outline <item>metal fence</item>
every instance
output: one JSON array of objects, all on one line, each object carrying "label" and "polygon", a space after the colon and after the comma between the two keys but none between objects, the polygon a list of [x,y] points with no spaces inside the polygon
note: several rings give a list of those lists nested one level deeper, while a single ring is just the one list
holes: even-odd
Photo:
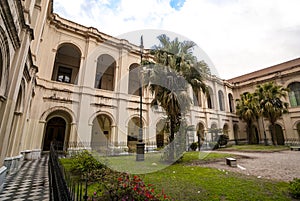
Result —
[{"label": "metal fence", "polygon": [[85,201],[88,199],[87,192],[87,178],[82,176],[74,176],[67,172],[66,172],[64,168],[59,161],[60,153],[61,153],[61,149],[59,144],[52,144],[50,148],[49,159],[49,170],[50,192],[50,201],[80,201],[84,200]]},{"label": "metal fence", "polygon": [[289,138],[285,139],[285,145],[294,146],[299,146],[300,144],[300,139],[298,138]]},{"label": "metal fence", "polygon": [[64,176],[61,165],[60,165],[58,157],[57,148],[55,144],[51,144],[49,156],[49,170],[50,190],[50,200],[53,201],[72,201],[71,196],[69,190],[65,181]]},{"label": "metal fence", "polygon": [[[72,142],[68,142],[67,145],[67,149],[69,153],[79,151],[85,149],[92,150],[97,152],[101,155],[107,155],[105,156],[116,155],[124,155],[124,153],[135,153],[135,149],[137,141],[133,141],[127,142],[129,141],[124,141],[118,142],[114,144],[106,142],[100,141],[102,142],[84,141],[76,141]],[[156,150],[157,148],[157,143],[154,141],[147,141],[149,142],[145,142],[145,152],[151,152]]]}]

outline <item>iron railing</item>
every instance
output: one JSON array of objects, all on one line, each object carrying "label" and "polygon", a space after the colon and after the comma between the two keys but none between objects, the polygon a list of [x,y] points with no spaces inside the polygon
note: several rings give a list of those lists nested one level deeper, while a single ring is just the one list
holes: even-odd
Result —
[{"label": "iron railing", "polygon": [[49,156],[49,172],[50,192],[50,200],[53,201],[72,201],[72,199],[69,190],[67,186],[61,166],[59,162],[58,155],[55,144],[51,144]]},{"label": "iron railing", "polygon": [[[64,157],[64,152],[62,152],[62,145],[56,143],[52,143],[50,148],[49,157],[49,167],[50,197],[50,201],[88,201],[87,189],[88,191],[88,178],[83,175],[73,175],[69,172],[65,171],[64,167],[61,164],[59,160],[60,157]],[[91,200],[96,200],[92,195]]]},{"label": "iron railing", "polygon": [[300,146],[300,138],[289,138],[285,139],[285,145],[292,146]]}]

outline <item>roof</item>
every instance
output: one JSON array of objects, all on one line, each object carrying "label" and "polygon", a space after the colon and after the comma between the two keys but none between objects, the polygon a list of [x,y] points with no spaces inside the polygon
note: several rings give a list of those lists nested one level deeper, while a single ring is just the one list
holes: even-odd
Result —
[{"label": "roof", "polygon": [[283,71],[297,66],[300,66],[300,58],[296,58],[296,59],[284,62],[276,65],[259,70],[233,78],[226,80],[231,83],[238,83],[252,79],[268,75],[269,74]]}]

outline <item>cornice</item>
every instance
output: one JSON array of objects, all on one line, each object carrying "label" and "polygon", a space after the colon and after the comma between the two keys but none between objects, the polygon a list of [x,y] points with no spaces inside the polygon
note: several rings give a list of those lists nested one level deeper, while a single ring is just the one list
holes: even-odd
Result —
[{"label": "cornice", "polygon": [[130,43],[127,40],[123,39],[119,39],[101,32],[96,28],[92,27],[87,27],[69,20],[62,18],[58,15],[54,13],[53,13],[48,16],[48,18],[49,24],[59,30],[63,30],[73,34],[81,36],[83,38],[89,38],[94,40],[98,43],[104,43],[109,45],[110,46],[127,51],[134,54],[139,55],[140,53],[140,47]]},{"label": "cornice", "polygon": [[260,84],[271,81],[283,79],[289,77],[295,77],[295,75],[300,75],[300,70],[300,66],[296,66],[299,68],[299,70],[293,71],[290,72],[291,69],[295,69],[297,67],[292,67],[285,70],[280,71],[272,72],[267,75],[262,76],[250,79],[246,81],[236,83],[232,84],[233,87],[231,88],[235,89],[239,89],[243,88]]},{"label": "cornice", "polygon": [[274,74],[280,74],[283,72],[287,71],[300,67],[300,58],[296,58],[296,59],[288,61],[269,67],[246,74],[227,80],[229,82],[232,84],[238,84],[252,80],[255,80],[264,79],[264,77],[271,76]]}]

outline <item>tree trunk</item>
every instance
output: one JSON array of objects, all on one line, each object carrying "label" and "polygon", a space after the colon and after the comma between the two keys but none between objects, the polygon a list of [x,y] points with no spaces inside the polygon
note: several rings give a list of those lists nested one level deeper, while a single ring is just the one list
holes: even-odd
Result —
[{"label": "tree trunk", "polygon": [[263,137],[260,127],[259,118],[257,118],[256,124],[257,122],[258,136],[258,140],[257,138],[258,144],[260,144],[260,143],[263,138],[262,135]]},{"label": "tree trunk", "polygon": [[174,161],[174,141],[173,143],[174,139],[174,132],[175,128],[174,130],[175,124],[174,126],[175,122],[171,116],[170,118],[170,139],[169,137],[170,141],[170,145],[169,156],[169,161],[172,162]]},{"label": "tree trunk", "polygon": [[270,130],[272,130],[271,135],[272,133],[272,140],[274,145],[277,146],[278,145],[277,140],[276,130],[275,123],[272,123],[271,125],[272,129]]},{"label": "tree trunk", "polygon": [[251,128],[252,124],[250,123],[248,123],[247,126],[247,138],[248,144],[251,144]]},{"label": "tree trunk", "polygon": [[198,143],[198,151],[202,150],[201,149],[201,135],[199,131],[197,131]]}]

